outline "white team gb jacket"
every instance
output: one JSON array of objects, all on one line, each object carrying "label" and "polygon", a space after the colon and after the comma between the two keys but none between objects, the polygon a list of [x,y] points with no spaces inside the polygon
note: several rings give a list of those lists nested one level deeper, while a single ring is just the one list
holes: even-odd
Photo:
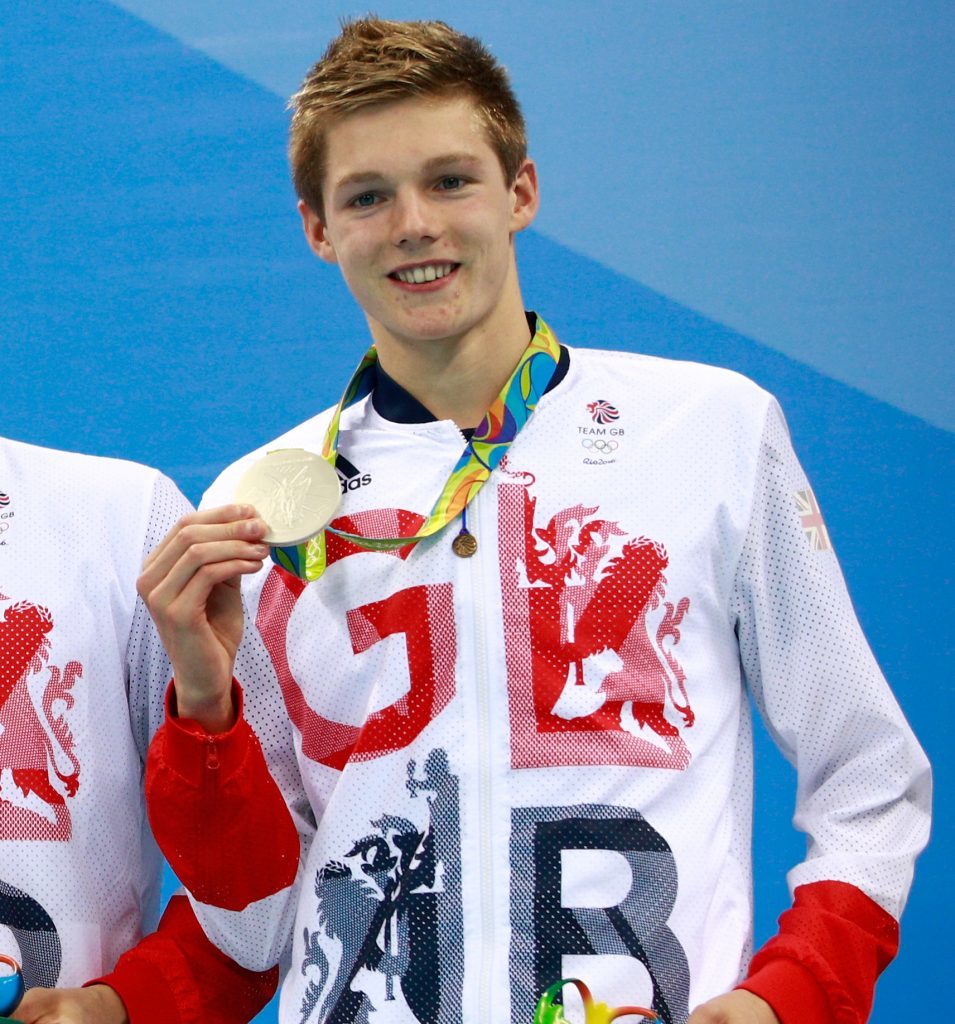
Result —
[{"label": "white team gb jacket", "polygon": [[147,823],[141,787],[148,739],[163,718],[163,697],[170,675],[169,663],[134,587],[144,556],[189,507],[172,483],[155,471],[129,462],[58,452],[0,438],[0,949],[22,964],[27,986],[77,986],[112,969],[118,957],[157,924],[162,860]]},{"label": "white team gb jacket", "polygon": [[[571,349],[568,373],[541,404],[465,515],[479,548],[471,559],[451,552],[460,522],[412,548],[389,554],[369,552],[332,537],[325,577],[306,586],[273,565],[246,587],[248,626],[237,669],[249,717],[304,838],[304,858],[297,885],[233,913],[198,904],[199,917],[214,940],[246,966],[264,968],[292,939],[280,1013],[282,1022],[530,1022],[538,995],[559,977],[578,976],[608,1005],[650,1005],[667,1021],[685,1021],[691,1007],[733,986],[747,970],[752,934],[751,861],[752,749],[748,691],[782,751],[799,769],[795,824],[808,835],[807,858],[789,873],[790,888],[846,883],[897,919],[928,829],[929,773],[925,760],[861,635],[814,495],[794,455],[780,410],[771,396],[733,372],[635,355]],[[412,533],[428,514],[463,447],[462,435],[451,421],[395,422],[366,399],[346,412],[341,436],[343,504],[336,526],[369,536]],[[225,504],[249,460],[275,447],[321,448],[327,411],[229,468],[208,492],[204,505]]]}]

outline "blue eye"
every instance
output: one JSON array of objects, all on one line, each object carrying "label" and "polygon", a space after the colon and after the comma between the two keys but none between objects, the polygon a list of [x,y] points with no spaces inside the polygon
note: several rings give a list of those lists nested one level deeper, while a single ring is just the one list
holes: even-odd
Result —
[{"label": "blue eye", "polygon": [[366,192],[357,196],[351,201],[351,205],[357,208],[368,208],[376,204],[377,198],[374,192]]},{"label": "blue eye", "polygon": [[440,179],[439,184],[439,188],[443,190],[455,190],[464,186],[464,179],[458,176],[449,175]]}]

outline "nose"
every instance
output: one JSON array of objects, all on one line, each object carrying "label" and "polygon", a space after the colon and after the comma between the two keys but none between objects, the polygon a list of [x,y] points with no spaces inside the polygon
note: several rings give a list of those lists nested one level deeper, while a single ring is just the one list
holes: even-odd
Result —
[{"label": "nose", "polygon": [[434,241],[440,233],[433,204],[429,203],[427,197],[416,190],[409,189],[396,195],[393,205],[393,240],[395,245],[404,248],[410,248],[422,243]]}]

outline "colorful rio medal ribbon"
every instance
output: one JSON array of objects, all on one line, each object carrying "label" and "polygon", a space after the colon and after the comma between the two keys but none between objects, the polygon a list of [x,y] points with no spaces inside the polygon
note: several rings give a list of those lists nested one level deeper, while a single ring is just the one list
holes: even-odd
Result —
[{"label": "colorful rio medal ribbon", "polygon": [[539,999],[534,1013],[533,1024],[564,1024],[565,1018],[562,1005],[556,1004],[554,1000],[563,987],[570,984],[577,988],[582,998],[585,1014],[585,1024],[606,1024],[620,1017],[631,1015],[640,1016],[652,1021],[660,1020],[658,1016],[653,1010],[637,1006],[627,1006],[612,1008],[604,1003],[595,1002],[588,986],[582,980],[571,978],[560,980],[549,987]]},{"label": "colorful rio medal ribbon", "polygon": [[25,989],[21,967],[13,958],[6,955],[0,954],[0,1007],[0,1020],[9,1019],[5,1015],[9,1014],[20,1002],[24,994]]},{"label": "colorful rio medal ribbon", "polygon": [[[309,582],[319,579],[326,569],[326,534],[332,533],[362,548],[378,551],[392,551],[436,534],[464,511],[499,464],[522,427],[526,424],[554,375],[560,355],[559,341],[539,316],[534,335],[513,372],[468,442],[426,520],[415,534],[402,537],[369,538],[328,527],[303,543],[273,544],[271,560],[292,574]],[[377,353],[373,346],[365,355],[349,382],[327,428],[321,455],[329,467],[334,467],[339,439],[341,416],[346,409],[368,395],[375,385]]]}]

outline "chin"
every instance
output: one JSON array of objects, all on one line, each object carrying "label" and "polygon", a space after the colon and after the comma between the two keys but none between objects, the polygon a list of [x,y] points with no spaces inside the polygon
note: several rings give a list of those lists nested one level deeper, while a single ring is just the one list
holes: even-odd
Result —
[{"label": "chin", "polygon": [[467,333],[473,325],[455,318],[436,317],[432,319],[417,319],[411,322],[397,323],[392,326],[385,326],[386,331],[394,337],[412,342],[433,343],[438,343],[459,337]]}]

